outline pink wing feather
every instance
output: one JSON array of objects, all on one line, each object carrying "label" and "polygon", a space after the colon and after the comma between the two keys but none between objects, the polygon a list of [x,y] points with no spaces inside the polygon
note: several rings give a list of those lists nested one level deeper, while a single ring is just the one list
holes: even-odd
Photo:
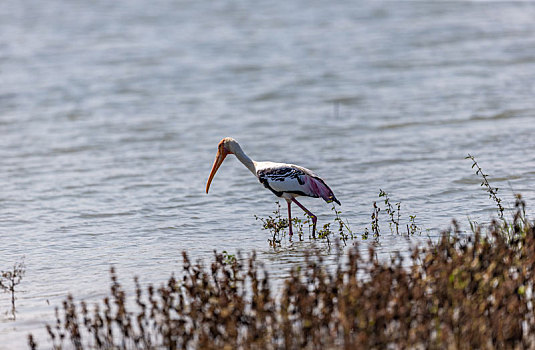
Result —
[{"label": "pink wing feather", "polygon": [[325,183],[321,178],[310,176],[312,175],[304,175],[302,178],[307,189],[314,197],[320,197],[329,203],[333,201],[339,204],[341,203],[337,200],[332,191]]}]

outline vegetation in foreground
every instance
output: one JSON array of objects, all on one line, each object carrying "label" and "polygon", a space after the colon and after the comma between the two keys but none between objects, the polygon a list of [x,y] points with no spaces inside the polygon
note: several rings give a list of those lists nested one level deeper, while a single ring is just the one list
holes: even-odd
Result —
[{"label": "vegetation in foreground", "polygon": [[[254,254],[244,261],[228,253],[216,254],[209,268],[191,262],[184,252],[184,270],[178,278],[172,277],[161,288],[150,286],[144,290],[136,280],[135,296],[128,299],[113,270],[110,296],[92,307],[83,302],[77,304],[70,295],[57,312],[56,324],[47,326],[50,348],[99,349],[381,349],[388,348],[473,349],[516,349],[535,348],[534,278],[535,264],[535,232],[533,223],[526,218],[524,201],[517,195],[514,214],[509,222],[504,216],[501,201],[474,158],[469,156],[490,197],[497,205],[499,219],[484,227],[471,223],[474,235],[462,236],[456,223],[436,243],[431,242],[424,248],[411,248],[406,262],[399,254],[388,261],[377,261],[372,244],[364,257],[357,248],[339,252],[335,269],[326,269],[319,253],[306,257],[304,265],[293,269],[278,291],[273,290],[267,272],[260,267]],[[399,204],[391,205],[387,194],[381,191],[392,232],[400,233]],[[378,235],[378,208],[375,202],[372,217],[372,232]],[[275,217],[270,223],[281,225],[269,229],[284,229],[283,218]],[[340,218],[340,240],[345,242],[343,229],[349,229]],[[31,334],[28,340],[31,349],[39,348]],[[418,227],[407,224],[407,235],[416,232]]]},{"label": "vegetation in foreground", "polygon": [[[111,296],[91,308],[83,302],[77,304],[71,296],[65,302],[55,325],[47,326],[53,349],[72,347],[79,349],[187,349],[278,349],[431,348],[443,349],[446,345],[453,349],[492,348],[535,348],[534,280],[535,254],[535,233],[532,224],[525,218],[523,201],[518,197],[516,215],[509,226],[495,221],[488,228],[476,227],[473,236],[461,240],[455,224],[438,242],[423,248],[413,248],[407,265],[399,255],[384,263],[375,259],[372,246],[367,256],[361,256],[356,248],[340,254],[337,267],[330,270],[325,268],[320,255],[309,256],[304,266],[292,270],[280,289],[274,294],[267,272],[262,270],[253,255],[246,261],[216,254],[209,268],[193,264],[184,252],[184,271],[178,278],[172,277],[161,287],[136,288],[135,303],[127,303],[127,296],[112,270]],[[29,342],[32,349],[38,347],[30,335]]]}]

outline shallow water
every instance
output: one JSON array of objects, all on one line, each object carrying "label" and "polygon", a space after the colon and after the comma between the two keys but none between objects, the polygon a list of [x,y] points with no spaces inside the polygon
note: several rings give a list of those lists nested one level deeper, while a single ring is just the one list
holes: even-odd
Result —
[{"label": "shallow water", "polygon": [[[159,0],[147,6],[145,1],[6,1],[0,8],[0,188],[0,269],[6,269],[24,256],[27,268],[18,297],[16,322],[0,316],[0,349],[24,347],[28,331],[43,336],[43,323],[52,321],[53,309],[70,292],[78,299],[95,300],[108,292],[109,268],[113,264],[127,285],[135,274],[146,283],[160,284],[174,271],[180,271],[181,251],[186,250],[196,259],[210,259],[213,250],[246,253],[255,250],[274,278],[284,277],[308,250],[326,247],[306,241],[287,243],[274,252],[254,215],[267,216],[275,209],[275,199],[235,158],[229,158],[218,172],[208,196],[203,192],[220,138],[233,135],[253,159],[295,163],[312,169],[325,179],[342,203],[342,211],[357,233],[369,225],[372,204],[381,188],[390,193],[393,201],[401,201],[403,215],[415,214],[424,234],[408,241],[384,231],[378,249],[383,257],[434,237],[455,218],[466,224],[466,216],[483,223],[496,213],[465,155],[474,154],[509,207],[513,205],[513,191],[522,193],[530,209],[534,201],[535,147],[535,4],[522,2],[493,3],[437,2],[338,2],[272,1],[259,4],[244,1],[194,2]],[[301,201],[319,216],[320,225],[333,219],[330,206],[314,198]],[[0,295],[0,312],[9,310],[8,295]]]}]

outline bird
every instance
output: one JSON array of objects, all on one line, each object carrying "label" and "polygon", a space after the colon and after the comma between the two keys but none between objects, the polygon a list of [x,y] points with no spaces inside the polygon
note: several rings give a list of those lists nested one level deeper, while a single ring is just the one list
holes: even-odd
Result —
[{"label": "bird", "polygon": [[225,137],[219,142],[215,161],[214,161],[206,186],[206,194],[208,194],[211,183],[217,171],[228,154],[234,154],[243,165],[256,176],[260,183],[278,197],[284,198],[287,202],[289,230],[289,236],[293,235],[292,228],[291,205],[293,202],[306,213],[311,219],[313,224],[312,235],[315,236],[317,217],[299,202],[298,202],[295,197],[304,196],[323,199],[328,203],[334,202],[341,206],[341,204],[324,180],[308,169],[294,164],[279,163],[267,161],[259,162],[253,160],[245,154],[238,142],[234,139],[230,137]]}]

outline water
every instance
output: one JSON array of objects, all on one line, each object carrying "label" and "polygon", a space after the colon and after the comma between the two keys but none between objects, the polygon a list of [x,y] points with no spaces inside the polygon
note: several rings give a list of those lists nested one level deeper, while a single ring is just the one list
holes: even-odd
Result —
[{"label": "water", "polygon": [[[474,153],[509,207],[515,191],[522,193],[530,209],[534,202],[535,147],[535,4],[520,2],[339,2],[271,1],[260,4],[243,1],[193,2],[160,0],[155,2],[63,1],[6,1],[0,6],[0,230],[1,240],[0,269],[6,269],[24,256],[28,271],[18,293],[16,322],[0,316],[0,349],[24,348],[29,331],[43,338],[44,323],[53,321],[53,309],[68,293],[89,301],[102,297],[108,289],[109,267],[114,264],[126,285],[135,274],[145,283],[161,283],[174,271],[180,271],[181,251],[186,250],[196,259],[209,259],[213,250],[246,253],[255,250],[275,279],[285,276],[309,249],[325,249],[321,244],[288,242],[276,252],[269,248],[266,233],[252,215],[267,216],[275,209],[275,199],[236,159],[229,157],[217,174],[208,196],[203,192],[220,138],[234,136],[253,159],[295,163],[313,169],[326,180],[342,203],[342,210],[357,232],[369,225],[372,204],[381,188],[391,194],[393,201],[401,201],[404,215],[415,214],[425,234],[408,241],[384,232],[378,251],[383,257],[434,237],[454,219],[486,221],[496,213],[464,156]],[[301,201],[319,216],[320,225],[333,219],[330,206],[314,198]],[[0,295],[0,312],[9,310],[8,294]]]}]

